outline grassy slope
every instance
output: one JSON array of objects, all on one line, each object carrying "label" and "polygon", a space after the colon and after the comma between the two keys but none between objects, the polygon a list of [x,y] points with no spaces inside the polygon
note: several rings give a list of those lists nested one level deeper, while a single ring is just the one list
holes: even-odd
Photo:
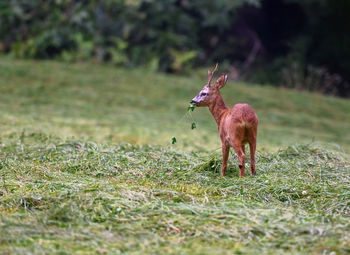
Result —
[{"label": "grassy slope", "polygon": [[[0,110],[1,118],[0,132],[4,135],[14,132],[31,131],[42,131],[62,137],[72,136],[80,138],[91,137],[92,140],[102,142],[110,141],[143,144],[148,143],[168,146],[171,137],[176,136],[179,142],[178,147],[188,149],[196,148],[217,149],[220,145],[215,122],[207,109],[196,109],[193,114],[199,127],[193,131],[190,130],[191,119],[184,117],[189,100],[201,89],[206,77],[189,79],[166,75],[158,75],[140,70],[121,70],[109,66],[83,65],[67,65],[60,63],[45,62],[13,61],[6,59],[0,59]],[[238,102],[249,102],[256,110],[260,120],[258,149],[262,151],[276,149],[280,146],[316,141],[337,144],[349,153],[350,149],[350,101],[316,95],[275,89],[271,87],[247,86],[243,84],[228,83],[222,92],[228,106]]]},{"label": "grassy slope", "polygon": [[[258,249],[261,254],[332,254],[345,254],[350,251],[350,188],[350,160],[341,150],[349,151],[349,101],[268,88],[230,84],[222,91],[226,99],[234,98],[251,103],[257,111],[260,119],[259,150],[257,161],[258,176],[238,179],[235,159],[231,156],[229,174],[226,178],[219,177],[220,152],[215,150],[219,145],[215,125],[206,109],[196,109],[194,114],[199,128],[191,132],[188,117],[182,119],[188,100],[200,89],[201,80],[153,74],[139,70],[129,71],[94,65],[65,65],[60,63],[0,60],[0,128],[1,136],[0,159],[1,182],[0,187],[0,253],[69,253],[79,252],[88,254],[125,252],[134,254],[155,253],[230,254],[234,253],[255,254]],[[169,140],[174,134],[180,142],[174,147],[169,147]],[[309,143],[313,138],[319,143],[311,145],[294,145]],[[119,144],[123,141],[144,145]]]}]

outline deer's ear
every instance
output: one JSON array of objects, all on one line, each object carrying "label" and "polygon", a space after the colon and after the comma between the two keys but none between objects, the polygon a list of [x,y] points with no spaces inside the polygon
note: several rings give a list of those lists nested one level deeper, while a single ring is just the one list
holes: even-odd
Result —
[{"label": "deer's ear", "polygon": [[225,86],[226,83],[228,79],[228,75],[226,74],[222,74],[217,80],[215,84],[216,85],[218,89],[220,89]]}]

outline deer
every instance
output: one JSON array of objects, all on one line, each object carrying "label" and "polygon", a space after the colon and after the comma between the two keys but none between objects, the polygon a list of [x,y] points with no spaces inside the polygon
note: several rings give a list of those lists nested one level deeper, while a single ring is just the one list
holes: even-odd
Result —
[{"label": "deer", "polygon": [[241,103],[236,104],[230,109],[226,106],[222,97],[220,91],[226,84],[228,78],[228,74],[223,74],[218,78],[214,84],[211,84],[214,74],[218,69],[218,65],[217,63],[213,71],[208,70],[208,79],[207,83],[203,88],[189,103],[197,107],[208,107],[217,124],[222,146],[222,170],[221,175],[225,177],[230,147],[232,147],[238,156],[239,164],[239,174],[240,178],[245,176],[245,145],[249,142],[250,152],[250,160],[251,174],[256,175],[255,162],[255,156],[257,137],[258,120],[257,115],[253,109],[249,104]]}]

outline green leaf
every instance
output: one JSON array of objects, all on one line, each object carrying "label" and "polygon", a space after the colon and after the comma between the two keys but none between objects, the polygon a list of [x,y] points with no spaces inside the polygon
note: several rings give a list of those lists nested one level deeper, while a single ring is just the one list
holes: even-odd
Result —
[{"label": "green leaf", "polygon": [[171,143],[174,144],[177,142],[176,137],[172,137],[171,139]]},{"label": "green leaf", "polygon": [[193,111],[194,110],[196,106],[192,104],[190,104],[187,109],[187,111]]},{"label": "green leaf", "polygon": [[196,123],[194,122],[191,124],[191,128],[192,130],[196,128]]}]

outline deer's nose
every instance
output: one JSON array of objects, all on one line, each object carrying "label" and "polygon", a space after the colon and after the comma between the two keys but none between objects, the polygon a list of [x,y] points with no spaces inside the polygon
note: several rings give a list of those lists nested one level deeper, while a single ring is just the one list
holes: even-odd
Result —
[{"label": "deer's nose", "polygon": [[197,102],[193,100],[192,101],[191,99],[190,104],[197,104]]}]

